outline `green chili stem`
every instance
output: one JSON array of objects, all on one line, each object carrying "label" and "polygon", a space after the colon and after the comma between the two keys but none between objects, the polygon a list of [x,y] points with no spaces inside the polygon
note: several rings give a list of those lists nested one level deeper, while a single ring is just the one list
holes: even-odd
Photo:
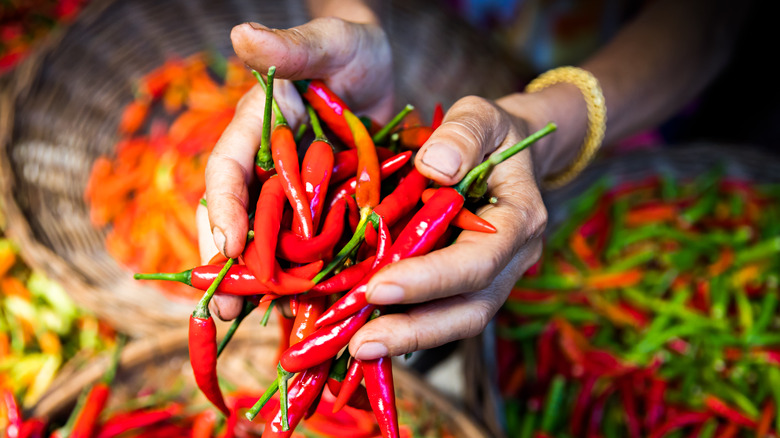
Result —
[{"label": "green chili stem", "polygon": [[308,124],[302,123],[299,127],[294,137],[294,140],[296,144],[300,143],[301,140],[306,132],[308,128]]},{"label": "green chili stem", "polygon": [[382,143],[394,128],[398,126],[405,116],[409,114],[414,108],[412,104],[407,104],[404,108],[376,133],[374,135],[372,138],[373,142],[376,144]]},{"label": "green chili stem", "polygon": [[120,334],[116,341],[116,345],[112,354],[111,361],[109,367],[106,372],[102,377],[101,381],[106,384],[111,384],[115,378],[120,360],[121,352],[126,342],[126,337],[124,334]]},{"label": "green chili stem", "polygon": [[534,133],[512,146],[502,151],[494,153],[485,161],[471,170],[455,187],[458,192],[465,195],[474,181],[483,173],[489,171],[489,169],[497,165],[526,148],[543,137],[556,130],[557,126],[553,123],[548,123],[545,127]]},{"label": "green chili stem", "polygon": [[274,307],[276,304],[276,300],[272,300],[265,312],[261,320],[261,325],[265,327],[267,324],[270,318],[271,312]]},{"label": "green chili stem", "polygon": [[337,359],[333,364],[329,372],[329,378],[333,379],[339,382],[342,382],[346,376],[348,369],[348,364],[350,357],[349,352],[345,350]]},{"label": "green chili stem", "polygon": [[290,428],[288,418],[288,382],[293,374],[283,369],[280,363],[277,367],[277,379],[279,379],[280,404],[280,408],[282,431],[288,431]]},{"label": "green chili stem", "polygon": [[150,280],[173,281],[179,282],[187,285],[192,286],[191,281],[192,273],[192,269],[186,271],[175,273],[138,273],[134,274],[134,279],[139,280]]},{"label": "green chili stem", "polygon": [[225,334],[222,339],[217,349],[217,358],[219,356],[230,341],[234,335],[238,327],[241,323],[257,306],[255,303],[249,300],[245,300],[244,305],[241,312],[233,321]]},{"label": "green chili stem", "polygon": [[253,74],[261,85],[267,96],[271,96],[274,115],[276,116],[276,120],[275,125],[281,125],[288,124],[279,105],[275,98],[273,98],[273,85],[276,67],[271,65],[268,72],[268,78],[267,83],[257,71],[253,70]]},{"label": "green chili stem", "polygon": [[265,405],[273,396],[278,390],[279,386],[279,377],[277,377],[253,406],[246,412],[245,416],[249,421],[253,421],[260,411]]},{"label": "green chili stem", "polygon": [[557,420],[563,404],[565,395],[565,379],[560,375],[556,375],[552,380],[545,404],[540,427],[543,432],[549,433],[553,432],[553,428],[557,424]]},{"label": "green chili stem", "polygon": [[199,302],[193,312],[193,316],[197,318],[206,319],[210,318],[210,313],[208,309],[208,305],[222,280],[225,276],[236,260],[235,258],[229,258],[220,271]]},{"label": "green chili stem", "polygon": [[322,126],[316,112],[311,105],[307,104],[306,108],[309,115],[310,121],[313,131],[315,135],[315,140],[329,142],[322,128]]},{"label": "green chili stem", "polygon": [[355,231],[349,242],[339,251],[331,262],[319,273],[312,279],[313,283],[316,284],[340,265],[341,265],[346,257],[361,244],[365,237],[365,229],[367,225],[374,213],[366,215],[362,215]]}]

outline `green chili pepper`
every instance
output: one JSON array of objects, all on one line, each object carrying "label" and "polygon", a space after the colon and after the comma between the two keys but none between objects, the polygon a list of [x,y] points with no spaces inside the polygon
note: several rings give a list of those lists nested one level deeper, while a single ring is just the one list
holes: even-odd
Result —
[{"label": "green chili pepper", "polygon": [[564,402],[565,392],[565,381],[564,377],[560,375],[556,375],[552,380],[545,404],[540,427],[543,432],[549,433],[553,433],[555,427],[558,423]]}]

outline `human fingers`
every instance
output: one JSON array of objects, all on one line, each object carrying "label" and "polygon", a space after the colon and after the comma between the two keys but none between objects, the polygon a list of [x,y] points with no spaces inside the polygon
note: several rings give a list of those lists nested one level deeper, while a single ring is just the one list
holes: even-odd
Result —
[{"label": "human fingers", "polygon": [[468,96],[459,100],[448,110],[442,123],[420,149],[415,159],[415,164],[420,173],[443,185],[453,185],[462,179],[470,169],[481,162],[485,156],[500,146],[506,139],[515,122],[511,117],[492,102],[476,96]]},{"label": "human fingers", "polygon": [[531,261],[538,259],[541,253],[541,239],[535,239],[522,249],[488,287],[480,291],[462,294],[443,299],[428,302],[413,307],[406,312],[385,315],[369,322],[354,335],[349,344],[350,354],[361,360],[370,360],[387,356],[395,356],[436,347],[457,340],[471,337],[481,333],[506,299],[518,274],[530,266]]},{"label": "human fingers", "polygon": [[325,80],[333,91],[344,98],[354,112],[367,115],[379,121],[387,120],[392,114],[392,94],[393,84],[391,70],[392,55],[390,46],[382,29],[375,25],[352,23],[333,17],[315,19],[303,25],[288,29],[270,29],[258,23],[246,23],[233,27],[231,38],[236,54],[249,66],[259,71],[265,71],[273,64],[277,69],[277,77],[295,80],[318,78]]},{"label": "human fingers", "polygon": [[[209,157],[205,173],[206,195],[211,232],[215,244],[220,252],[228,257],[237,257],[243,249],[248,228],[247,210],[248,196],[248,185],[254,176],[254,161],[262,133],[265,94],[260,86],[255,86],[246,93],[238,103],[234,117],[221,136]],[[303,105],[292,84],[287,81],[281,81],[278,87],[275,87],[274,95],[284,100],[286,109],[285,114],[291,124],[301,119],[304,112]]]},{"label": "human fingers", "polygon": [[491,195],[496,197],[497,202],[484,209],[479,215],[497,227],[497,233],[489,234],[472,231],[463,231],[454,244],[421,256],[399,261],[389,265],[374,276],[367,285],[367,301],[376,304],[390,304],[417,303],[482,289],[491,284],[494,278],[522,248],[531,241],[540,237],[546,225],[547,213],[536,184],[528,151],[524,151],[496,167],[489,181]]},{"label": "human fingers", "polygon": [[[208,216],[208,212],[205,206],[199,205],[196,210],[196,224],[198,232],[198,239],[201,264],[207,264],[219,251],[215,244],[211,234]],[[243,306],[243,300],[241,297],[222,295],[215,295],[209,303],[209,309],[211,313],[223,320],[231,320],[238,316]]]}]

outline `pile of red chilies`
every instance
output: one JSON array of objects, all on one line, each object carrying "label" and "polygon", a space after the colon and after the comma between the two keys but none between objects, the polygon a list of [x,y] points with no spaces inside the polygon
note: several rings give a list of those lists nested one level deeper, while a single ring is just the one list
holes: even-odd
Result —
[{"label": "pile of red chilies", "polygon": [[[299,81],[295,84],[307,105],[315,138],[299,162],[297,138],[305,130],[292,131],[273,96],[274,67],[269,70],[267,82],[255,71],[268,96],[263,119],[276,122],[264,124],[261,145],[256,158],[256,175],[261,185],[254,213],[253,226],[241,257],[175,274],[136,274],[137,279],[175,280],[206,291],[190,319],[190,356],[196,382],[207,398],[227,417],[231,414],[218,385],[216,365],[218,354],[215,325],[207,308],[213,293],[246,296],[245,309],[231,327],[222,346],[243,318],[262,302],[289,298],[294,319],[282,318],[283,342],[277,379],[246,415],[252,420],[278,390],[281,404],[266,426],[263,436],[290,436],[296,425],[313,411],[330,375],[329,389],[337,395],[335,410],[358,399],[363,379],[370,403],[385,438],[399,436],[390,357],[368,361],[350,360],[345,349],[352,337],[370,318],[377,317],[385,310],[366,301],[366,285],[375,273],[390,263],[427,253],[452,241],[451,226],[492,233],[496,228],[463,207],[472,194],[484,194],[487,177],[492,168],[555,129],[553,123],[505,151],[494,153],[453,187],[428,188],[431,182],[410,165],[414,149],[419,148],[444,118],[439,106],[431,126],[402,124],[413,109],[409,105],[384,127],[353,114],[341,99],[318,80]],[[347,149],[337,153],[320,126],[320,119]]]}]

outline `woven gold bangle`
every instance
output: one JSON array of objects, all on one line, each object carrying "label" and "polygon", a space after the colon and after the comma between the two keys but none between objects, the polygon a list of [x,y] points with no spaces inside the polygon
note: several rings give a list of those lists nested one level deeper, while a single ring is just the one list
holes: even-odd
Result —
[{"label": "woven gold bangle", "polygon": [[546,178],[543,182],[544,186],[550,188],[555,188],[565,185],[580,173],[590,162],[601,145],[604,137],[606,122],[606,106],[603,94],[597,79],[589,72],[578,67],[564,66],[547,71],[527,85],[526,92],[531,93],[536,92],[555,84],[566,83],[576,86],[582,94],[586,102],[588,121],[588,127],[584,143],[576,159],[565,169]]}]

